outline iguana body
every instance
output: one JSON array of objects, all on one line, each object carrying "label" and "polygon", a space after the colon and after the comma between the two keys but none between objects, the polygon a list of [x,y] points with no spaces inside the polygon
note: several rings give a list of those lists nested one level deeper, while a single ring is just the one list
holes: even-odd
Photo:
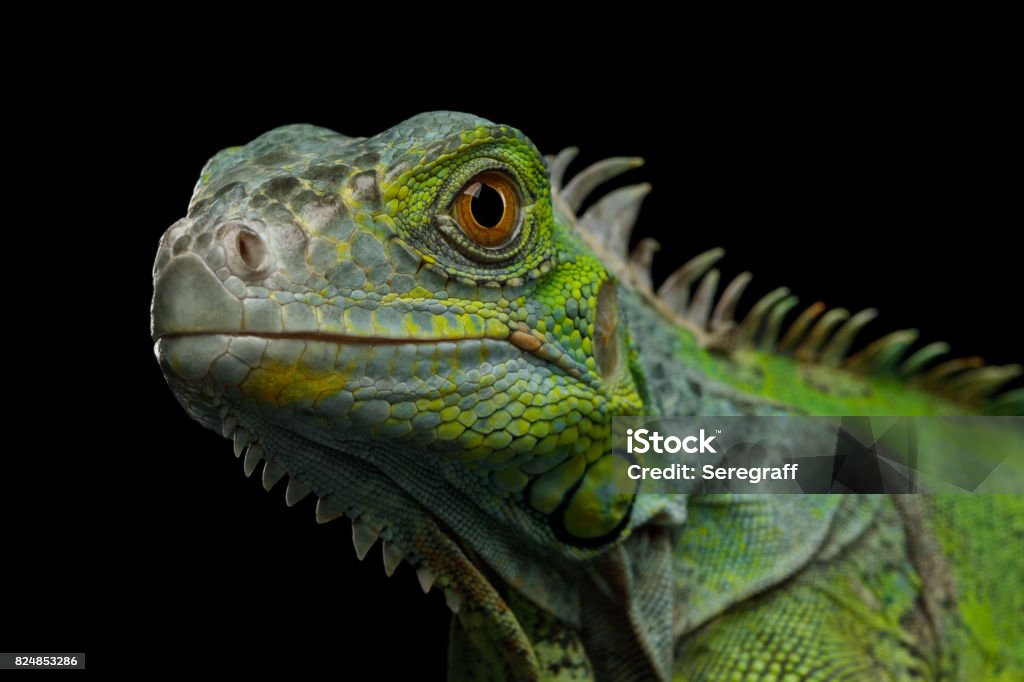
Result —
[{"label": "iguana body", "polygon": [[308,125],[286,126],[212,158],[196,187],[188,215],[165,233],[154,271],[153,331],[159,361],[175,394],[195,419],[232,439],[249,475],[261,461],[267,489],[287,476],[289,504],[314,492],[319,520],[351,517],[356,551],[362,557],[380,537],[388,573],[403,559],[413,564],[425,590],[440,585],[453,612],[451,679],[1017,679],[1024,668],[1021,571],[1017,552],[1024,529],[1024,505],[1018,497],[754,496],[619,495],[608,486],[611,417],[632,414],[914,414],[1023,413],[1021,392],[988,397],[1018,369],[946,365],[909,381],[939,350],[930,346],[899,364],[914,335],[895,334],[840,367],[853,334],[871,313],[851,317],[813,307],[779,339],[782,319],[794,302],[783,291],[767,296],[737,325],[731,312],[744,280],[731,284],[716,302],[714,288],[713,251],[683,267],[655,295],[645,274],[649,243],[626,259],[627,237],[646,187],[618,189],[577,219],[581,200],[600,182],[637,163],[611,159],[561,183],[571,152],[545,161],[522,133],[471,116],[443,112],[420,115],[373,138],[351,138]]}]

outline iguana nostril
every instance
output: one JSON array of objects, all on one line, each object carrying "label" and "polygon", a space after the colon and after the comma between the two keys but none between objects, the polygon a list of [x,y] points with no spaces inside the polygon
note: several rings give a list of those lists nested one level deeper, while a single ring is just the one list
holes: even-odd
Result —
[{"label": "iguana nostril", "polygon": [[270,271],[272,255],[266,241],[254,230],[248,225],[240,223],[235,223],[227,226],[221,233],[224,246],[228,256],[227,263],[231,271],[240,278],[250,280],[263,277]]},{"label": "iguana nostril", "polygon": [[245,230],[241,230],[237,233],[236,240],[236,248],[240,259],[244,265],[254,272],[261,270],[266,261],[267,253],[265,244],[259,236],[251,232]]}]

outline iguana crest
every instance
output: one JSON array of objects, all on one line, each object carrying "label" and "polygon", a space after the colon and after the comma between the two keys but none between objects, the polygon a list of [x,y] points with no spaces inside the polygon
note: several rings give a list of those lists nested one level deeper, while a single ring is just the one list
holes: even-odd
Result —
[{"label": "iguana crest", "polygon": [[[786,287],[778,287],[758,300],[741,320],[736,318],[737,303],[753,276],[748,271],[735,276],[716,299],[721,274],[713,267],[725,254],[724,248],[711,249],[682,264],[654,290],[651,271],[654,254],[661,248],[656,239],[642,238],[630,253],[628,247],[641,204],[652,186],[645,183],[615,189],[596,202],[575,222],[590,244],[622,281],[633,287],[669,319],[694,334],[701,346],[728,354],[738,348],[750,348],[791,357],[802,363],[811,363],[861,374],[894,377],[954,401],[980,408],[991,414],[1020,414],[1024,405],[1024,388],[1000,394],[999,389],[1022,374],[1022,365],[987,366],[979,356],[936,361],[951,350],[945,342],[932,342],[908,353],[919,337],[916,329],[897,330],[878,339],[853,355],[847,355],[858,333],[879,314],[870,307],[853,314],[843,308],[827,308],[823,302],[812,303],[787,324],[786,318],[799,302]],[[565,173],[579,151],[572,146],[547,159],[551,175],[552,192],[567,214],[574,216],[588,196],[603,183],[643,164],[642,158],[614,157],[592,164],[564,184]]]}]

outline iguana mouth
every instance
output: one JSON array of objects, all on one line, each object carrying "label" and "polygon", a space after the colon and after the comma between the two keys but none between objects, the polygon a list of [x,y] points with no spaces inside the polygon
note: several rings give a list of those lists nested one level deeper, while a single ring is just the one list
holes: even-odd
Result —
[{"label": "iguana mouth", "polygon": [[253,338],[271,340],[279,339],[354,345],[413,344],[435,344],[445,342],[480,341],[482,337],[435,337],[437,338],[361,336],[322,332],[264,332],[242,331],[204,331],[200,332],[178,332],[168,333],[158,336],[157,340],[166,339],[213,336],[223,336],[237,338]]},{"label": "iguana mouth", "polygon": [[543,336],[536,332],[525,330],[514,330],[505,337],[393,337],[350,335],[326,332],[270,332],[248,331],[203,331],[196,332],[166,332],[155,336],[155,341],[189,338],[227,337],[232,338],[248,338],[264,340],[293,340],[355,346],[402,345],[423,345],[488,341],[504,341],[524,352],[559,367],[575,379],[594,381],[570,356],[544,341]]}]

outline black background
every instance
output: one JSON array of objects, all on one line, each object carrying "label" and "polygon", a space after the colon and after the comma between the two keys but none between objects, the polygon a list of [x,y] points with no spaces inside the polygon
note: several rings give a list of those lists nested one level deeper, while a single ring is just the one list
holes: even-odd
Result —
[{"label": "black background", "polygon": [[371,87],[235,79],[231,88],[203,81],[150,82],[103,111],[118,146],[108,153],[118,172],[116,189],[107,176],[92,179],[102,200],[93,220],[117,249],[97,249],[95,271],[113,281],[99,330],[85,303],[83,333],[62,341],[65,354],[96,351],[107,365],[75,374],[73,411],[80,424],[39,437],[64,443],[65,476],[38,475],[20,485],[7,518],[11,534],[34,539],[34,549],[7,563],[11,590],[3,610],[17,626],[8,649],[91,648],[93,665],[122,656],[143,659],[148,651],[186,650],[228,667],[323,666],[338,672],[360,664],[388,676],[439,677],[445,665],[448,613],[439,593],[423,596],[408,565],[386,580],[377,546],[362,564],[354,559],[346,520],[316,526],[311,499],[286,510],[282,486],[266,494],[255,476],[246,480],[228,442],[192,422],[174,401],[154,361],[148,331],[150,269],[161,232],[184,213],[197,173],[209,155],[282,124],[307,121],[354,135],[371,135],[420,111],[445,108],[467,111],[523,129],[545,154],[573,144],[583,151],[573,170],[610,155],[641,155],[649,163],[620,181],[654,183],[633,239],[652,235],[664,244],[654,269],[657,281],[690,256],[717,245],[727,248],[723,277],[749,269],[756,275],[744,303],[784,283],[806,304],[820,299],[852,310],[875,305],[882,311],[864,338],[907,326],[920,328],[923,340],[947,340],[957,351],[1004,363],[1021,360],[1012,325],[1019,313],[1020,251],[1007,242],[1020,229],[1018,178],[1008,170],[1018,163],[1017,124],[1004,89],[957,68],[832,67],[814,71],[743,69],[696,82],[691,71],[653,71],[634,60],[623,77],[585,84],[553,74],[542,84],[492,83],[489,69],[414,92],[400,82]]}]

